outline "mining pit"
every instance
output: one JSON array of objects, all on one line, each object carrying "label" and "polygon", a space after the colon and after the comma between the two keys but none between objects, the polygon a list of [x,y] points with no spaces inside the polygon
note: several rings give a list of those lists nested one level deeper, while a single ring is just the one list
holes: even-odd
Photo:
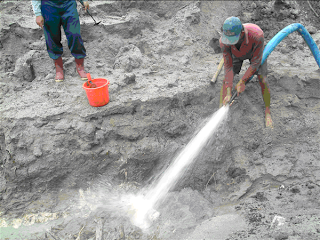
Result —
[{"label": "mining pit", "polygon": [[[157,209],[160,215],[148,230],[143,230],[133,224],[122,201],[124,196],[135,194],[158,179],[177,155],[219,107],[219,96],[224,73],[221,73],[216,83],[209,83],[222,57],[217,44],[222,23],[228,16],[238,16],[244,22],[256,23],[265,31],[266,43],[280,30],[292,23],[299,22],[305,26],[319,47],[320,39],[319,22],[306,2],[284,1],[280,6],[271,1],[90,1],[90,11],[95,19],[102,22],[95,27],[92,18],[79,8],[82,35],[87,52],[85,67],[93,78],[107,78],[110,82],[109,89],[110,103],[100,108],[91,107],[75,70],[75,64],[63,34],[65,80],[61,84],[54,81],[54,64],[47,54],[43,30],[37,27],[30,2],[1,1],[0,58],[0,171],[0,239],[189,239],[320,239],[320,136],[319,69],[310,50],[299,33],[293,33],[281,42],[268,58],[268,79],[271,91],[271,109],[274,129],[265,129],[264,106],[260,86],[255,76],[230,108],[226,119]],[[244,74],[250,62],[245,62],[240,75]],[[312,2],[313,8],[320,7],[318,2]]]}]

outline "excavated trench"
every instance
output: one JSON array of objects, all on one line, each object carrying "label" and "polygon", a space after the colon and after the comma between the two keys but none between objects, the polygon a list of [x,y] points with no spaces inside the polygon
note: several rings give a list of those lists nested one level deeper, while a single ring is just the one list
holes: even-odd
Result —
[{"label": "excavated trench", "polygon": [[[95,26],[87,16],[80,14],[82,35],[87,49],[86,67],[93,77],[104,77],[110,80],[110,103],[100,108],[91,108],[74,70],[74,63],[63,37],[66,80],[60,84],[53,82],[53,64],[46,54],[42,30],[27,25],[34,16],[24,18],[23,24],[10,24],[1,30],[1,80],[0,84],[1,104],[0,148],[1,158],[0,190],[1,210],[1,228],[5,230],[6,239],[52,239],[60,238],[75,239],[79,233],[82,239],[93,239],[101,229],[105,239],[216,239],[259,237],[299,236],[314,240],[319,234],[319,212],[320,185],[319,144],[319,73],[309,50],[295,34],[287,39],[298,46],[291,53],[283,54],[287,42],[268,57],[269,82],[272,93],[271,105],[274,129],[264,129],[264,106],[259,85],[256,79],[247,85],[245,93],[231,106],[226,121],[215,133],[157,210],[161,215],[149,232],[145,233],[130,223],[130,215],[122,213],[121,196],[136,193],[158,179],[175,157],[187,144],[204,123],[218,108],[222,75],[214,86],[209,83],[221,58],[216,45],[217,34],[225,15],[238,15],[241,5],[229,2],[172,2],[168,4],[163,2],[101,3],[91,7],[94,17],[104,20],[101,25]],[[288,221],[285,229],[270,228],[273,218],[278,215],[283,216]],[[307,231],[293,232],[294,226],[308,226],[313,226]],[[18,7],[4,2],[4,9],[19,11]],[[292,212],[300,213],[299,220]]]}]

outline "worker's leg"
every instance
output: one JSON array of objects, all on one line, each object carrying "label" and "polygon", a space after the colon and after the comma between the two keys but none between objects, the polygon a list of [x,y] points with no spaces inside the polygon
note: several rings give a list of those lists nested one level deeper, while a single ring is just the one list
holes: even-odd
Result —
[{"label": "worker's leg", "polygon": [[263,97],[263,98],[265,105],[266,109],[268,107],[269,109],[270,105],[270,92],[269,85],[267,81],[267,76],[262,75],[258,75],[259,82],[260,84]]},{"label": "worker's leg", "polygon": [[72,54],[75,58],[76,66],[77,71],[82,80],[87,80],[87,74],[84,68],[84,59],[86,55],[86,50],[84,46],[83,41],[80,34],[80,27],[79,14],[78,16],[76,1],[74,0],[65,1],[64,7],[65,11],[62,15],[62,25],[64,29],[68,42],[68,46]]},{"label": "worker's leg", "polygon": [[81,59],[85,57],[86,55],[86,50],[84,46],[83,41],[80,34],[80,27],[79,14],[78,16],[76,1],[74,0],[70,0],[68,1],[64,1],[64,11],[61,17],[62,19],[62,25],[64,29],[68,42],[68,46],[70,50],[72,55],[77,59]]},{"label": "worker's leg", "polygon": [[220,97],[219,108],[221,108],[223,104],[223,100],[226,95],[227,91],[226,93],[226,87],[225,89],[224,85],[223,83],[220,91]]},{"label": "worker's leg", "polygon": [[62,54],[63,52],[63,47],[61,43],[61,18],[59,14],[59,9],[56,5],[54,1],[48,1],[42,0],[41,5],[41,9],[42,15],[44,19],[44,33],[46,41],[47,50],[50,58],[54,59],[55,60],[59,58]]},{"label": "worker's leg", "polygon": [[273,127],[272,124],[273,124],[272,121],[270,109],[270,90],[269,85],[267,81],[267,63],[265,60],[265,63],[260,67],[258,72],[257,74],[261,88],[262,93],[264,102],[265,104],[265,117],[266,127]]}]

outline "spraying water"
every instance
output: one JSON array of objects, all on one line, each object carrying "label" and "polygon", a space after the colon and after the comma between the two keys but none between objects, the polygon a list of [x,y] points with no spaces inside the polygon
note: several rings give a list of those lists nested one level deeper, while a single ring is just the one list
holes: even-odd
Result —
[{"label": "spraying water", "polygon": [[214,113],[209,120],[205,125],[193,138],[175,159],[171,165],[164,173],[159,180],[157,184],[153,184],[145,194],[145,195],[142,194],[138,196],[132,197],[131,201],[132,207],[135,212],[134,216],[132,220],[135,225],[143,229],[148,228],[153,220],[158,217],[159,213],[154,210],[154,208],[164,197],[182,175],[184,171],[191,163],[205,145],[214,132],[223,121],[227,115],[229,107],[228,106],[224,106]]}]

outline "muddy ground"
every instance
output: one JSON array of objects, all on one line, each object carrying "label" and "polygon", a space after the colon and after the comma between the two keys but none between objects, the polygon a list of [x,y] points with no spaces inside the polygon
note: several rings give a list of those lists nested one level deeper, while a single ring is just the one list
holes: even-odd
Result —
[{"label": "muddy ground", "polygon": [[[128,197],[155,182],[203,124],[218,108],[223,72],[215,84],[209,84],[222,56],[215,44],[223,21],[231,15],[240,17],[243,22],[254,22],[264,30],[267,42],[280,30],[292,23],[298,22],[305,26],[319,47],[320,42],[319,3],[312,1],[263,1],[90,1],[91,13],[100,24],[94,27],[92,19],[79,8],[82,35],[88,55],[85,61],[86,68],[93,78],[107,78],[110,82],[109,91],[110,101],[106,106],[98,108],[91,107],[76,73],[74,61],[63,35],[64,52],[63,56],[66,79],[61,83],[54,83],[54,66],[46,51],[43,31],[37,27],[29,1],[1,1],[0,66],[1,123],[0,128],[0,199],[1,203],[0,224],[0,239],[226,239],[320,239],[320,160],[319,147],[320,140],[319,68],[303,38],[297,33],[292,33],[280,43],[268,58],[268,79],[272,93],[271,108],[274,125],[273,130],[264,128],[264,104],[256,77],[247,85],[246,90],[229,109],[228,117],[157,209],[160,215],[146,231],[131,223],[132,213],[126,204]],[[241,73],[250,65],[246,62]]]}]

